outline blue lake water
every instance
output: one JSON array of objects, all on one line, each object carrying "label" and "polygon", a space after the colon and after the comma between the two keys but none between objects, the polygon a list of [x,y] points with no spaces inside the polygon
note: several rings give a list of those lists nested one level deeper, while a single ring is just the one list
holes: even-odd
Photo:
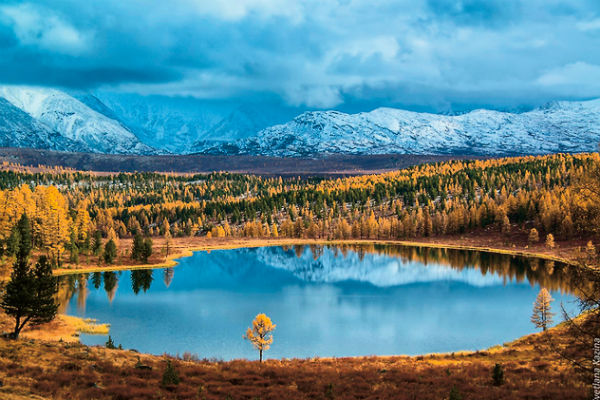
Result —
[{"label": "blue lake water", "polygon": [[[272,347],[264,354],[268,358],[294,357],[416,354],[484,349],[536,331],[530,320],[533,303],[541,286],[547,287],[555,300],[552,304],[556,311],[562,302],[567,309],[575,309],[574,296],[569,291],[567,266],[543,261],[487,253],[391,246],[347,247],[296,246],[291,248],[271,247],[200,252],[181,260],[176,268],[73,275],[61,278],[62,310],[67,314],[94,318],[111,324],[111,336],[118,345],[154,354],[192,352],[203,358],[233,359],[238,358],[257,359],[257,353],[242,336],[256,314],[265,312],[277,326]],[[81,335],[84,344],[105,344],[107,336]]]}]

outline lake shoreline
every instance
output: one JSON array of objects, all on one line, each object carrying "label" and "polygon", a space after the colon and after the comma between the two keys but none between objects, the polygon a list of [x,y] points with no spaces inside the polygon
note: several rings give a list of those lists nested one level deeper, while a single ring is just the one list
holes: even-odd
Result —
[{"label": "lake shoreline", "polygon": [[[559,262],[574,266],[581,266],[571,248],[562,254],[559,249],[545,249],[539,246],[532,250],[490,246],[476,243],[457,243],[456,240],[416,241],[377,239],[362,239],[340,240],[282,238],[256,239],[237,238],[223,239],[202,239],[173,245],[173,252],[160,261],[146,264],[92,265],[69,265],[54,270],[54,275],[59,276],[72,274],[145,269],[157,269],[174,267],[179,264],[179,259],[192,256],[194,252],[206,251],[279,246],[317,245],[389,245],[475,251],[533,258],[537,258],[545,260]],[[163,250],[164,246],[159,246],[157,250]]]}]

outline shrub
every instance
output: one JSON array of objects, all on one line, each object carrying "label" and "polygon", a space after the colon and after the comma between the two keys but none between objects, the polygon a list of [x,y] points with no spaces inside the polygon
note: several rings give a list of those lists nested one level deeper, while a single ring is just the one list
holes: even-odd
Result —
[{"label": "shrub", "polygon": [[499,386],[503,384],[504,382],[504,370],[502,364],[500,364],[496,363],[494,367],[492,372],[492,376],[493,382],[495,386]]},{"label": "shrub", "polygon": [[173,366],[170,360],[169,361],[168,359],[166,368],[163,374],[162,381],[162,385],[165,386],[171,386],[178,385],[180,382],[179,374],[178,373]]},{"label": "shrub", "polygon": [[450,391],[449,396],[449,400],[462,400],[462,396],[456,386],[453,386]]},{"label": "shrub", "polygon": [[325,388],[324,394],[326,399],[334,399],[334,385],[331,383],[329,383]]}]

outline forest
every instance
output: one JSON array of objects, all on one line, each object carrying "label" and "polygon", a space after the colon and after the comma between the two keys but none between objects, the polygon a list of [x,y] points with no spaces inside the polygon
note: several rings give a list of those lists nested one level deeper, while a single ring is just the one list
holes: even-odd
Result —
[{"label": "forest", "polygon": [[[529,231],[531,241],[593,237],[597,230],[600,206],[585,181],[599,168],[600,158],[596,153],[572,155],[562,154],[533,157],[519,157],[485,160],[453,161],[425,164],[387,173],[333,179],[317,178],[277,178],[225,173],[187,175],[147,173],[98,174],[59,169],[36,173],[19,170],[0,171],[0,249],[4,255],[13,255],[16,241],[14,226],[23,213],[31,220],[33,246],[48,255],[55,266],[66,260],[77,262],[78,254],[113,252],[120,239],[134,237],[134,258],[147,259],[152,237],[165,237],[167,246],[171,238],[190,236],[221,237],[345,239],[407,239],[473,232],[489,228],[506,234],[516,229]],[[106,263],[112,262],[111,257],[103,257]]]}]

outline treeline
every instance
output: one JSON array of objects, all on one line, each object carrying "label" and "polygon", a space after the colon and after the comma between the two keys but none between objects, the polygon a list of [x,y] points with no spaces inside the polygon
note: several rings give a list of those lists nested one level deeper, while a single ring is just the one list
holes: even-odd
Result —
[{"label": "treeline", "polygon": [[0,185],[6,189],[0,191],[0,238],[4,251],[10,252],[11,229],[23,212],[32,220],[35,245],[58,257],[66,249],[98,251],[98,242],[136,236],[161,236],[172,237],[202,235],[210,236],[287,237],[334,239],[366,238],[373,239],[402,239],[462,233],[483,228],[493,228],[508,233],[516,227],[531,229],[563,239],[594,234],[599,224],[599,204],[587,181],[600,166],[599,154],[557,155],[490,160],[458,161],[421,165],[389,173],[336,179],[283,179],[224,173],[204,175],[177,175],[146,173],[99,176],[75,172],[29,174],[12,172],[0,172]]}]

